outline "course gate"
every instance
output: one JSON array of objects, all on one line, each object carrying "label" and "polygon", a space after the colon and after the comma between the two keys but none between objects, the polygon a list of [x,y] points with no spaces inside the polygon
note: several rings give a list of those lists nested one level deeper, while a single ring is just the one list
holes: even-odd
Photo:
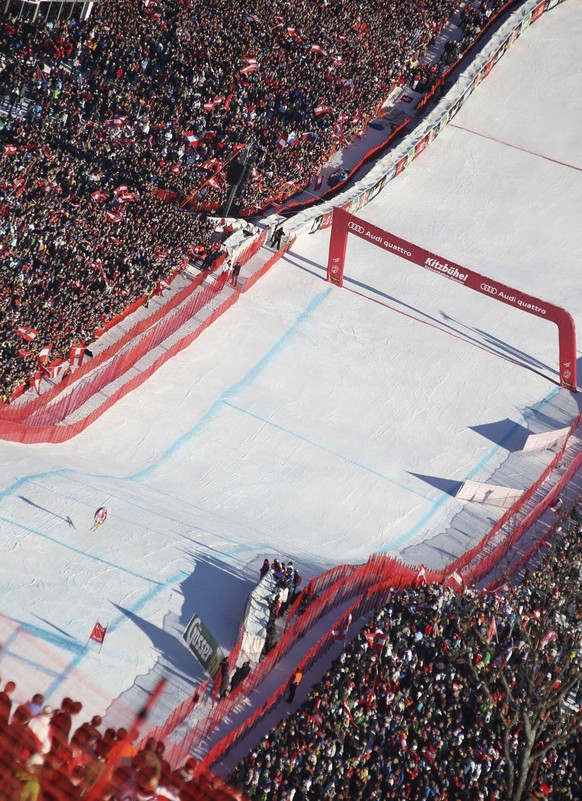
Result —
[{"label": "course gate", "polygon": [[555,323],[559,332],[559,370],[561,386],[573,392],[577,391],[576,362],[576,342],[574,321],[571,315],[563,309],[456,264],[392,234],[339,208],[334,208],[327,271],[327,281],[342,287],[348,234],[351,233],[426,269],[439,274],[473,290],[521,310]]}]

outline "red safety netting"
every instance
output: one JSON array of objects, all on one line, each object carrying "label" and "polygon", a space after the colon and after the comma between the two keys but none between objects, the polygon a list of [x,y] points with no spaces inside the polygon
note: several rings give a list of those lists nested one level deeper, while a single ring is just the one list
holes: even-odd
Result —
[{"label": "red safety netting", "polygon": [[[582,416],[578,416],[562,446],[534,484],[507,510],[478,545],[464,554],[450,566],[450,571],[462,574],[467,584],[473,584],[489,573],[502,557],[506,555],[527,529],[550,505],[570,480],[582,463],[582,451],[575,453],[570,460],[569,466],[558,476],[554,476],[558,467],[562,465],[573,436],[582,421]],[[577,447],[581,445],[577,439]]]},{"label": "red safety netting", "polygon": [[[223,257],[215,262],[214,276],[200,275],[145,319],[140,320],[116,341],[97,356],[84,364],[67,379],[41,395],[19,405],[0,408],[0,438],[25,443],[62,442],[76,436],[121,398],[140,385],[170,358],[187,346],[237,300],[239,290],[222,299],[218,298],[227,280],[226,272],[219,273],[224,262]],[[251,238],[233,251],[233,259],[243,265],[260,250],[269,231],[265,230]],[[247,280],[245,290],[264,274],[289,246],[274,255],[260,271]],[[197,327],[178,340],[172,340],[183,325],[198,321]],[[158,346],[169,341],[169,346],[160,357],[150,356]],[[127,381],[123,378],[136,366],[139,373]],[[98,393],[109,393],[109,396],[95,404]],[[125,318],[134,308],[126,311],[119,319]],[[147,361],[149,356],[151,363],[139,364],[141,360]]]},{"label": "red safety netting", "polygon": [[[289,609],[284,633],[274,648],[231,694],[214,705],[209,716],[194,727],[184,741],[173,751],[173,759],[179,759],[210,735],[234,709],[242,697],[247,696],[257,687],[286,653],[328,612],[354,598],[354,602],[305,655],[298,666],[304,672],[327,650],[333,641],[332,631],[339,629],[349,613],[355,619],[385,603],[392,589],[421,582],[444,583],[458,590],[470,585],[487,575],[514,546],[524,532],[552,503],[582,465],[582,443],[573,437],[582,420],[580,416],[571,427],[567,439],[537,481],[499,520],[476,547],[440,571],[404,565],[397,560],[384,554],[373,554],[364,565],[345,565],[337,566],[311,581]],[[238,727],[223,738],[211,749],[200,765],[208,767],[214,764],[254,727],[281,699],[288,685],[284,683]],[[299,614],[307,593],[312,599],[304,612]],[[541,546],[537,541],[528,551],[528,556]],[[558,466],[561,474],[553,481]],[[565,459],[570,461],[568,467],[563,469]]]},{"label": "red safety netting", "polygon": [[[231,293],[222,299],[220,295],[228,274],[224,273],[205,284],[197,282],[176,295],[169,303],[149,318],[137,324],[118,341],[74,373],[71,379],[55,387],[35,401],[22,406],[2,411],[0,415],[0,438],[26,443],[61,442],[77,435],[122,397],[140,385],[171,357],[186,347],[236,300],[238,292]],[[195,329],[177,339],[171,340],[186,322]],[[124,377],[135,366],[139,373],[125,382]],[[110,395],[95,403],[96,394],[107,391]],[[155,349],[163,343],[167,346],[156,359]],[[73,414],[77,415],[74,421],[67,421]]]}]

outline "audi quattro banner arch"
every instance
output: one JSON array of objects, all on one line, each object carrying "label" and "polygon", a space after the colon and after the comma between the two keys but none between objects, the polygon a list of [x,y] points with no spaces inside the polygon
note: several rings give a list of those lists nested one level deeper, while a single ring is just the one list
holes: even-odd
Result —
[{"label": "audi quattro banner arch", "polygon": [[333,215],[327,270],[327,280],[338,286],[343,286],[343,281],[348,235],[353,234],[373,244],[466,287],[528,313],[557,324],[559,333],[559,365],[560,385],[573,392],[577,391],[575,325],[572,316],[564,309],[461,266],[401,238],[351,214],[343,209],[335,208]]}]

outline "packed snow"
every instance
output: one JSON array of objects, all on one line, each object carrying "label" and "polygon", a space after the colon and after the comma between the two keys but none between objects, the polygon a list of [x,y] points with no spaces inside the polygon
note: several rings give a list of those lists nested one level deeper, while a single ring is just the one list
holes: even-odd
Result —
[{"label": "packed snow", "polygon": [[[132,708],[161,674],[171,683],[157,714],[161,720],[205,675],[179,638],[190,617],[197,612],[225,651],[233,648],[245,603],[264,558],[292,559],[305,581],[336,564],[364,561],[371,552],[384,551],[440,569],[483,535],[500,510],[475,510],[474,525],[461,539],[447,536],[450,523],[466,505],[450,490],[465,480],[490,481],[511,462],[514,479],[529,486],[551,457],[550,452],[530,458],[506,449],[503,438],[519,427],[538,432],[569,425],[578,413],[578,398],[557,385],[557,331],[552,325],[481,296],[359,240],[350,241],[345,288],[337,289],[324,282],[329,230],[301,239],[239,302],[187,349],[75,439],[61,446],[22,446],[1,442],[0,536],[2,600],[0,674],[16,680],[19,700],[41,691],[55,704],[65,695],[83,699],[86,714]],[[581,5],[567,2],[546,15],[521,36],[426,152],[359,214],[367,220],[437,254],[566,308],[582,326],[582,226],[582,68],[574,45],[582,36]],[[108,627],[103,646],[87,641],[96,620]],[[108,507],[108,521],[92,532],[93,514],[100,505]]]}]

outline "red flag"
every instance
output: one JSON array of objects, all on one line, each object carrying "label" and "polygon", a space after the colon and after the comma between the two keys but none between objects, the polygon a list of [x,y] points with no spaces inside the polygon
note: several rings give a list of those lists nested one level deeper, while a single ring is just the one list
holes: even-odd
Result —
[{"label": "red flag", "polygon": [[42,375],[40,371],[36,371],[34,375],[32,380],[34,388],[38,395],[40,395],[40,387],[42,380]]},{"label": "red flag", "polygon": [[82,346],[71,346],[68,359],[69,363],[72,367],[80,367],[86,350],[86,348]]},{"label": "red flag", "polygon": [[51,379],[56,379],[61,371],[65,368],[64,360],[60,357],[58,357],[44,367],[45,371]]},{"label": "red flag", "polygon": [[315,116],[318,116],[325,113],[329,113],[332,112],[332,108],[326,105],[322,105],[315,108],[314,107],[314,112]]},{"label": "red flag", "polygon": [[374,632],[364,632],[364,636],[370,648],[375,650],[382,651],[387,641],[387,635],[381,630],[379,629]]},{"label": "red flag", "polygon": [[134,191],[129,191],[125,190],[120,192],[117,196],[119,202],[128,202],[139,201],[139,195]]},{"label": "red flag", "polygon": [[502,660],[500,666],[501,669],[504,669],[507,665],[513,655],[514,647],[512,644],[507,650],[505,655]]},{"label": "red flag", "polygon": [[302,713],[303,716],[313,721],[313,723],[320,729],[323,725],[325,719],[322,713],[317,709],[313,715],[304,711]]},{"label": "red flag", "polygon": [[13,184],[15,194],[18,198],[22,193],[26,186],[26,179],[22,178],[16,178]]},{"label": "red flag", "polygon": [[17,148],[13,145],[9,144],[5,146],[5,155],[13,155],[17,152]]},{"label": "red flag", "polygon": [[27,341],[32,342],[38,335],[39,331],[30,327],[22,326],[18,327],[20,328],[15,329],[15,333],[17,333],[21,336]]},{"label": "red flag", "polygon": [[352,614],[350,613],[343,623],[337,630],[332,630],[332,635],[335,640],[346,640],[348,631],[352,621]]},{"label": "red flag", "polygon": [[122,221],[123,217],[122,216],[119,212],[113,211],[107,211],[105,214],[106,219],[111,223],[114,223]]},{"label": "red flag", "polygon": [[192,132],[188,131],[184,133],[184,136],[191,145],[195,147],[202,143],[204,140],[204,134],[196,134]]},{"label": "red flag", "polygon": [[107,200],[108,196],[107,192],[101,189],[93,192],[91,194],[94,200],[98,201]]},{"label": "red flag", "polygon": [[490,621],[485,639],[488,645],[494,637],[497,637],[497,633],[496,620],[494,616],[492,616]]},{"label": "red flag", "polygon": [[247,66],[241,69],[240,73],[244,75],[247,75],[258,70],[259,66],[255,63],[252,63]]},{"label": "red flag", "polygon": [[48,345],[43,347],[40,351],[38,360],[41,365],[48,361],[49,356],[52,349],[52,345]]},{"label": "red flag", "polygon": [[94,626],[89,638],[91,640],[93,640],[101,644],[103,643],[106,635],[107,627],[104,627],[97,621]]},{"label": "red flag", "polygon": [[465,590],[465,584],[462,576],[456,571],[446,577],[445,584],[446,587],[457,590],[464,594]]},{"label": "red flag", "polygon": [[557,633],[553,629],[549,629],[540,641],[540,649],[542,649],[549,643],[555,641],[557,637]]}]

